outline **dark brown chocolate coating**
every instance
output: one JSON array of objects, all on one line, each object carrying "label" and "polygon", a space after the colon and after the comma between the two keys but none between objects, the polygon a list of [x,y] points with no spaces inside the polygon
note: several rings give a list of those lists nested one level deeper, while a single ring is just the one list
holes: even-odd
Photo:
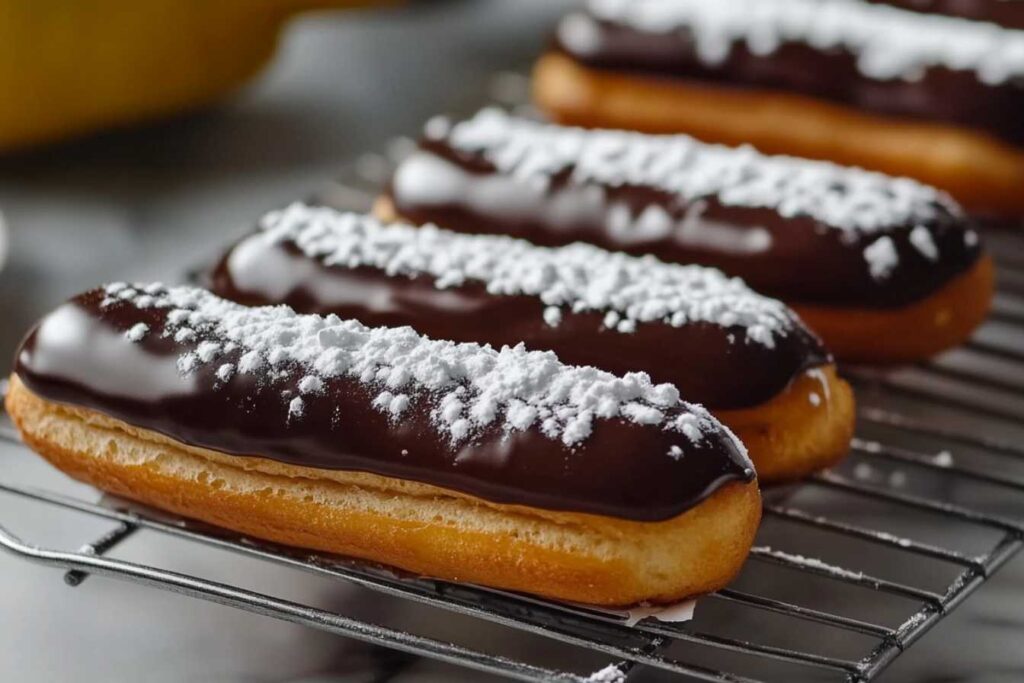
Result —
[{"label": "dark brown chocolate coating", "polygon": [[[940,255],[938,261],[928,260],[910,241],[909,232],[916,225],[896,225],[882,232],[854,233],[827,226],[808,216],[784,217],[771,209],[724,205],[713,198],[701,200],[703,209],[695,219],[704,237],[699,241],[673,234],[651,240],[627,239],[608,228],[608,214],[615,205],[626,205],[635,217],[649,204],[661,205],[674,219],[681,219],[696,203],[655,188],[625,185],[604,186],[601,203],[577,201],[582,185],[569,182],[571,169],[558,175],[539,201],[535,190],[514,177],[500,174],[481,154],[460,152],[441,140],[426,140],[400,166],[389,187],[389,196],[398,214],[415,223],[435,223],[452,231],[506,234],[546,246],[560,246],[577,241],[588,242],[609,250],[638,254],[651,253],[663,261],[714,266],[745,280],[756,291],[796,304],[879,309],[902,307],[927,297],[977,261],[981,247],[964,243],[968,221],[937,203],[934,217],[925,222]],[[882,234],[892,237],[900,263],[888,278],[873,278],[862,251]],[[753,238],[763,230],[772,236],[768,249],[758,248]],[[457,178],[457,182],[437,182],[438,177]]]},{"label": "dark brown chocolate coating", "polygon": [[335,314],[373,326],[410,326],[431,338],[492,344],[496,348],[524,343],[531,349],[554,351],[562,362],[573,365],[591,365],[619,375],[634,371],[647,372],[654,381],[674,384],[685,399],[715,410],[753,407],[778,395],[800,372],[832,361],[819,340],[794,317],[792,328],[770,348],[746,340],[746,329],[740,326],[722,327],[709,323],[690,323],[677,327],[660,322],[639,323],[635,332],[626,334],[604,328],[600,312],[574,313],[563,307],[561,323],[551,327],[543,320],[544,303],[536,296],[489,295],[482,283],[470,281],[456,287],[437,289],[431,276],[390,276],[379,268],[326,265],[301,253],[293,242],[270,242],[257,233],[242,240],[227,252],[211,275],[210,289],[219,296],[248,305],[286,304],[303,313]]},{"label": "dark brown chocolate coating", "polygon": [[[680,433],[620,419],[596,420],[591,436],[573,449],[543,435],[536,428],[504,435],[498,426],[455,448],[430,422],[431,396],[411,394],[411,405],[395,422],[370,405],[379,390],[346,376],[325,380],[324,396],[308,401],[300,419],[288,418],[288,403],[305,373],[301,367],[285,366],[277,377],[238,373],[226,384],[213,376],[220,360],[184,377],[175,366],[178,355],[194,350],[202,338],[184,344],[162,336],[168,309],[139,309],[123,301],[102,307],[103,290],[95,290],[73,299],[43,319],[24,341],[16,356],[16,373],[29,389],[45,399],[96,410],[138,427],[155,431],[184,443],[239,456],[257,456],[308,467],[360,471],[428,483],[492,501],[555,510],[568,510],[643,521],[667,520],[691,508],[731,481],[752,481],[753,473],[733,442],[719,426],[696,445]],[[129,342],[124,333],[140,321],[151,329],[141,342]],[[241,349],[223,355],[222,363],[237,362]],[[685,454],[679,459],[668,456],[671,446],[679,446]]]},{"label": "dark brown chocolate coating", "polygon": [[891,5],[907,10],[958,17],[977,21],[990,22],[1011,28],[1024,29],[1024,3],[1019,0],[866,0],[873,3]]},{"label": "dark brown chocolate coating", "polygon": [[587,66],[633,73],[638,75],[692,80],[719,85],[802,94],[876,113],[960,125],[985,133],[1015,145],[1024,145],[1024,86],[1017,80],[994,86],[982,82],[974,71],[930,67],[916,80],[880,80],[861,75],[852,52],[838,48],[821,50],[804,43],[786,43],[767,55],[753,54],[742,40],[736,42],[725,60],[715,65],[704,64],[696,55],[694,39],[687,29],[663,33],[643,32],[632,27],[596,19],[597,38],[593,49],[582,55],[555,38],[555,47]]}]

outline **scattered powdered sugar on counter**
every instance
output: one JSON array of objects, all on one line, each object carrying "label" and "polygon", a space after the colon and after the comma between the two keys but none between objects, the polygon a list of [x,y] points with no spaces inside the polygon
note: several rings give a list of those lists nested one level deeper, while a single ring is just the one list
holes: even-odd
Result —
[{"label": "scattered powdered sugar on counter", "polygon": [[[481,429],[493,423],[508,433],[538,425],[544,435],[572,447],[580,444],[591,434],[595,421],[618,418],[681,434],[681,444],[702,442],[709,434],[726,435],[743,454],[742,445],[702,407],[681,402],[677,389],[669,384],[654,385],[645,373],[630,373],[620,377],[593,368],[562,365],[552,352],[527,351],[522,345],[495,350],[489,346],[431,340],[408,328],[373,328],[335,316],[299,315],[286,306],[248,307],[226,301],[198,288],[117,283],[107,286],[101,307],[134,307],[143,315],[153,315],[148,309],[165,310],[162,336],[176,338],[183,329],[191,331],[191,340],[176,361],[180,373],[190,374],[210,366],[214,382],[229,382],[240,374],[255,375],[266,383],[293,376],[300,396],[291,387],[282,390],[282,409],[291,423],[302,419],[310,401],[329,400],[324,382],[339,377],[354,379],[378,392],[372,405],[395,419],[410,405],[410,396],[428,397],[433,425],[455,443],[470,439]],[[237,363],[224,365],[223,358],[228,352],[238,356]]]},{"label": "scattered powdered sugar on counter", "polygon": [[[995,24],[933,14],[924,14],[859,0],[591,0],[588,6],[591,17],[659,34],[686,29],[692,34],[698,59],[707,64],[718,65],[728,58],[735,44],[743,43],[756,55],[769,55],[786,43],[802,43],[821,51],[843,49],[854,56],[860,73],[867,78],[882,80],[918,78],[925,69],[937,67],[974,72],[982,83],[999,85],[1024,75],[1024,31],[1002,27]],[[563,24],[559,34],[567,48],[583,56],[599,48],[599,42],[583,28],[583,20],[590,17],[577,14]]]},{"label": "scattered powdered sugar on counter", "polygon": [[695,323],[744,327],[747,341],[770,347],[799,324],[785,304],[754,293],[740,280],[708,267],[664,263],[651,256],[637,257],[580,243],[554,248],[538,247],[529,242],[504,236],[454,233],[431,226],[417,227],[401,223],[382,224],[373,217],[298,203],[266,215],[261,222],[262,237],[274,243],[288,242],[325,265],[346,268],[372,267],[393,276],[430,275],[438,288],[458,287],[469,281],[484,283],[489,294],[506,296],[523,295],[538,297],[543,305],[543,322],[555,328],[562,322],[564,311],[604,313],[603,326],[621,333],[634,333],[638,324],[655,322],[678,326]]},{"label": "scattered powdered sugar on counter", "polygon": [[[904,225],[925,223],[944,211],[959,214],[960,209],[944,192],[912,180],[820,161],[762,154],[749,147],[729,147],[704,143],[684,135],[654,135],[612,130],[592,130],[548,124],[515,117],[497,108],[486,108],[468,120],[451,125],[439,126],[436,119],[425,127],[426,136],[445,140],[454,150],[482,156],[500,172],[543,187],[555,176],[570,170],[569,182],[580,184],[647,186],[682,197],[688,202],[711,197],[724,205],[772,209],[785,218],[808,216],[834,229],[871,233]],[[730,4],[706,2],[708,7]]]}]

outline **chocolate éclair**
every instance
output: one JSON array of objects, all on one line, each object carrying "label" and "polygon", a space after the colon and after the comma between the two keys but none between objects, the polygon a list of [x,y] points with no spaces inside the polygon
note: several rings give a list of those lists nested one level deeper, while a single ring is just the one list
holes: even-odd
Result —
[{"label": "chocolate \u00e9clair", "polygon": [[709,268],[664,263],[656,259],[609,252],[583,242],[550,249],[505,236],[460,234],[431,226],[417,227],[299,203],[264,216],[259,229],[230,248],[210,275],[210,289],[220,296],[248,305],[285,304],[305,313],[333,314],[375,325],[407,325],[433,338],[554,351],[564,363],[595,366],[619,375],[640,370],[659,382],[672,383],[686,399],[705,405],[745,442],[762,481],[792,479],[838,461],[847,451],[853,426],[853,402],[848,385],[837,377],[830,354],[784,303],[752,293],[742,282]]},{"label": "chocolate \u00e9clair", "polygon": [[377,213],[463,232],[507,234],[549,247],[583,240],[609,250],[654,255],[667,262],[713,266],[742,279],[755,290],[787,301],[840,358],[874,363],[922,359],[963,341],[986,316],[992,293],[992,266],[971,223],[959,206],[943,192],[918,182],[818,161],[761,154],[748,147],[734,148],[703,143],[683,135],[657,135],[569,127],[518,118],[496,109],[485,109],[470,119],[454,123],[441,117],[428,123],[419,146],[397,166]]},{"label": "chocolate \u00e9clair", "polygon": [[703,408],[682,401],[676,388],[634,373],[621,376],[560,363],[553,353],[430,340],[407,328],[370,327],[334,316],[300,315],[284,306],[252,308],[232,303],[197,288],[117,283],[82,294],[43,318],[19,348],[6,407],[27,443],[68,475],[116,494],[265,539],[384,562],[410,571],[576,601],[620,605],[643,601],[668,602],[719,587],[732,578],[748,551],[759,519],[760,503],[753,469],[741,443]]},{"label": "chocolate \u00e9clair", "polygon": [[827,159],[920,179],[950,192],[973,210],[1016,216],[1024,215],[1024,123],[1018,113],[1024,108],[1024,31],[988,22],[921,12],[863,0],[591,0],[584,10],[567,15],[558,26],[552,47],[535,70],[535,97],[541,108],[562,122],[591,126],[693,134],[707,141],[731,144],[749,143],[766,152]]}]

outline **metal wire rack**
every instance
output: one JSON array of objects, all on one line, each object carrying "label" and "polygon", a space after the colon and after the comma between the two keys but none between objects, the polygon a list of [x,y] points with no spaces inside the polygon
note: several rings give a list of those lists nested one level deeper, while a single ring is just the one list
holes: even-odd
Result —
[{"label": "metal wire rack", "polygon": [[[621,615],[471,586],[397,574],[387,568],[265,544],[115,500],[91,501],[0,480],[0,493],[35,501],[71,513],[100,517],[115,524],[109,531],[75,551],[43,549],[25,542],[0,525],[0,547],[27,560],[64,569],[67,586],[80,586],[89,575],[106,576],[179,593],[401,651],[512,679],[586,681],[593,668],[580,672],[577,657],[567,654],[555,665],[534,663],[437,638],[363,621],[337,610],[297,603],[223,583],[106,556],[122,542],[140,533],[162,534],[352,584],[402,600],[558,642],[612,666],[628,680],[672,678],[729,682],[806,680],[869,681],[972,594],[1024,546],[1024,285],[1024,232],[991,231],[988,242],[1000,265],[999,291],[991,319],[966,346],[927,363],[886,371],[844,368],[859,391],[859,430],[849,462],[797,485],[766,493],[765,522],[747,566],[733,586],[701,599],[694,621],[670,624],[649,618],[629,627]],[[388,158],[365,158],[348,170],[343,182],[328,188],[320,200],[350,206],[372,200],[372,188]],[[0,421],[0,442],[19,443],[6,418]]]}]

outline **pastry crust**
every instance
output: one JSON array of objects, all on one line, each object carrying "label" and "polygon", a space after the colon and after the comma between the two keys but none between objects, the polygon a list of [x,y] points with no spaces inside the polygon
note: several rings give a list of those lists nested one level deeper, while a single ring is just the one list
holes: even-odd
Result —
[{"label": "pastry crust", "polygon": [[834,364],[808,371],[798,377],[782,392],[770,400],[753,408],[738,410],[719,410],[712,413],[736,434],[747,448],[761,483],[775,483],[795,480],[837,463],[848,453],[855,425],[855,401],[851,387],[838,376]]},{"label": "pastry crust", "polygon": [[994,267],[990,256],[984,254],[969,270],[956,277],[926,299],[898,309],[858,309],[790,304],[808,326],[820,335],[827,347],[839,357],[848,361],[879,363],[910,362],[927,358],[964,343],[988,315],[994,291]]},{"label": "pastry crust", "polygon": [[665,604],[720,588],[732,580],[749,552],[761,515],[760,498],[756,482],[727,484],[691,510],[663,522],[639,522],[580,513],[551,511],[492,503],[442,488],[369,474],[294,466],[258,457],[233,456],[184,444],[152,431],[138,428],[91,410],[54,403],[34,395],[15,375],[5,405],[27,444],[68,475],[114,494],[266,540],[375,561],[433,577],[526,592],[557,599],[608,606],[625,606],[645,602]]},{"label": "pastry crust", "polygon": [[861,166],[897,176],[910,176],[945,190],[973,210],[1018,216],[1024,213],[1024,151],[984,134],[948,125],[873,114],[805,96],[772,91],[723,87],[688,80],[651,77],[589,68],[564,55],[551,52],[540,59],[534,71],[533,90],[536,104],[557,122],[588,127],[622,128],[654,133],[688,133],[706,141],[735,145],[748,142],[763,152],[832,160],[840,164]]}]

